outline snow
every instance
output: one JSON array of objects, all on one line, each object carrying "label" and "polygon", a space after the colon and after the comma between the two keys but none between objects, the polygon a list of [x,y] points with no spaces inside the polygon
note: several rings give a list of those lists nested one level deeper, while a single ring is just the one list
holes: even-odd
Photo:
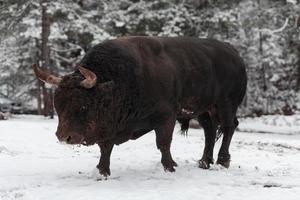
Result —
[{"label": "snow", "polygon": [[297,0],[286,0],[287,3],[292,3],[290,4],[296,5],[297,4]]},{"label": "snow", "polygon": [[[266,199],[298,199],[300,194],[300,132],[292,132],[288,134],[275,133],[235,132],[231,147],[232,163],[228,170],[214,164],[210,170],[199,169],[196,162],[200,157],[204,143],[203,131],[193,129],[189,131],[188,137],[184,137],[179,134],[179,126],[174,132],[172,151],[174,159],[179,165],[174,173],[165,173],[160,163],[160,154],[155,145],[155,139],[153,131],[135,141],[130,141],[114,148],[111,159],[111,175],[108,180],[98,181],[94,171],[100,154],[97,146],[82,147],[59,144],[54,134],[58,119],[51,120],[36,116],[15,116],[7,121],[0,121],[0,200],[17,199],[27,200],[38,199],[50,200],[65,199],[103,199],[107,200],[114,199],[149,199],[153,200],[160,199],[184,200],[189,199]],[[282,117],[267,117],[241,120],[240,126],[245,127],[249,123],[251,127],[256,127],[255,122],[260,126],[264,124],[270,128],[272,132],[278,127],[290,127],[299,126],[299,116],[295,115],[286,119],[292,126],[283,123]],[[217,141],[215,152],[215,159],[221,141]],[[271,123],[274,118],[276,123]]]},{"label": "snow", "polygon": [[122,27],[126,24],[124,22],[120,21],[115,21],[116,28],[117,27]]},{"label": "snow", "polygon": [[300,115],[287,116],[277,115],[273,115],[269,116],[267,115],[259,118],[248,118],[240,119],[240,124],[238,128],[238,130],[245,132],[252,132],[267,133],[288,134],[286,135],[300,134]]}]

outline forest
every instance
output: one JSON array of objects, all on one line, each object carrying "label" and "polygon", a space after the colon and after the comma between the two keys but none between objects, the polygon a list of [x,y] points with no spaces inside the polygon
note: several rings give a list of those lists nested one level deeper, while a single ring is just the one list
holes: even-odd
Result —
[{"label": "forest", "polygon": [[[210,200],[298,200],[300,195],[300,15],[300,0],[0,0],[0,200],[31,200],[35,199],[52,200],[91,200],[95,199],[116,200],[195,200],[199,199]],[[231,44],[244,60],[248,79],[247,91],[236,116],[235,112],[245,90],[245,71],[231,66],[244,66],[233,48],[211,40],[199,40],[194,38],[213,38]],[[119,39],[117,46],[109,42],[92,49],[97,44],[124,36],[159,36],[164,37],[187,36],[192,38],[148,40],[144,38],[132,39]],[[56,76],[62,77],[79,69],[75,73],[62,79]],[[220,65],[228,61],[232,64],[227,66]],[[216,84],[210,84],[211,76]],[[49,83],[40,82],[37,77]],[[45,71],[55,76],[47,76]]]},{"label": "forest", "polygon": [[38,63],[42,67],[55,74],[64,75],[74,70],[86,51],[94,45],[108,39],[124,36],[138,35],[159,36],[189,36],[203,38],[212,38],[231,43],[237,49],[247,65],[248,81],[247,93],[239,112],[239,116],[259,116],[263,114],[279,114],[290,115],[300,111],[300,7],[299,0],[101,0],[97,1],[91,0],[0,0],[0,103],[6,100],[21,102],[23,106],[40,114],[50,115],[54,113],[52,104],[53,88],[38,81],[34,75],[31,67],[33,63]]}]

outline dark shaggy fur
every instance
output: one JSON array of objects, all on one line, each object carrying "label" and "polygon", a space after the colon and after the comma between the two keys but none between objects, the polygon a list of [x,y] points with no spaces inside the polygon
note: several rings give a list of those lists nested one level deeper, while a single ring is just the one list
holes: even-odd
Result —
[{"label": "dark shaggy fur", "polygon": [[57,133],[58,138],[69,143],[99,144],[101,151],[101,158],[98,166],[100,173],[106,176],[110,174],[109,165],[110,154],[114,144],[120,144],[130,139],[135,139],[150,131],[155,129],[157,146],[162,154],[162,164],[166,170],[173,171],[176,164],[173,160],[170,151],[172,135],[176,119],[181,123],[183,133],[188,130],[189,120],[193,118],[198,119],[205,131],[206,139],[204,153],[199,166],[206,169],[213,161],[212,154],[218,125],[224,134],[222,146],[219,153],[218,163],[228,167],[230,157],[228,148],[236,125],[236,111],[244,96],[247,82],[244,64],[238,53],[231,45],[214,40],[183,37],[172,38],[154,37],[126,37],[104,42],[92,48],[85,56],[79,64],[95,73],[97,77],[97,85],[90,89],[83,88],[79,83],[84,79],[78,70],[64,77],[55,93],[55,105],[59,118],[59,123]]}]

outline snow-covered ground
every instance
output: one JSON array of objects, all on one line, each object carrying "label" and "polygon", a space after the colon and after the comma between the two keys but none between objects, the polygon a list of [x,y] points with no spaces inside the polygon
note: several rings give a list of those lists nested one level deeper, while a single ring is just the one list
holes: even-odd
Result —
[{"label": "snow-covered ground", "polygon": [[[298,123],[299,116],[291,117],[292,125],[272,123],[272,120],[255,120],[249,119],[241,120],[240,131],[255,130],[262,133],[238,132],[234,135],[231,147],[232,163],[228,170],[214,164],[210,170],[205,170],[197,168],[197,161],[202,153],[204,139],[202,130],[189,130],[189,137],[184,137],[177,133],[180,127],[176,127],[172,147],[173,158],[179,165],[175,173],[165,173],[160,163],[160,154],[155,145],[155,138],[152,132],[137,140],[128,142],[114,148],[111,159],[111,176],[108,180],[98,181],[94,170],[100,154],[97,146],[87,147],[81,147],[65,145],[58,143],[54,133],[57,125],[57,120],[51,120],[33,116],[18,116],[6,121],[0,121],[0,200],[14,199],[45,200],[65,199],[78,200],[103,199],[107,200],[114,199],[133,200],[180,199],[184,200],[193,199],[220,199],[224,200],[259,199],[285,200],[300,199],[300,127]],[[218,140],[215,152],[215,158],[220,144]],[[258,129],[263,126],[262,132]],[[268,133],[268,130],[275,133]]]}]

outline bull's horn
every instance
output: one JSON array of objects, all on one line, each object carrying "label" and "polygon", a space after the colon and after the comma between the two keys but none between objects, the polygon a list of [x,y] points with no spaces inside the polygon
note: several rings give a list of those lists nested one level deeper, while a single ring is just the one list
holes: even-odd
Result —
[{"label": "bull's horn", "polygon": [[56,85],[56,86],[61,82],[62,78],[57,77],[47,72],[42,70],[41,68],[36,65],[38,64],[35,64],[32,66],[34,71],[37,78],[46,83],[53,84],[51,85]]},{"label": "bull's horn", "polygon": [[82,81],[81,81],[80,85],[88,89],[94,87],[97,81],[97,77],[96,74],[89,70],[85,68],[80,66],[79,69],[80,73],[86,78]]}]

